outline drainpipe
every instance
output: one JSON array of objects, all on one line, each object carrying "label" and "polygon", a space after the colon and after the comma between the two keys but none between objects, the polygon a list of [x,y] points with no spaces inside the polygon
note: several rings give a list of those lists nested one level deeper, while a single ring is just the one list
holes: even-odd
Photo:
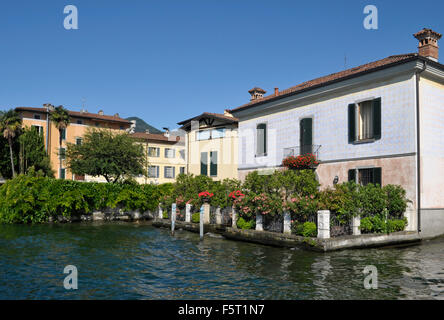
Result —
[{"label": "drainpipe", "polygon": [[423,63],[423,67],[421,71],[417,71],[415,76],[416,78],[416,110],[417,132],[417,193],[418,191],[417,200],[417,217],[418,223],[417,222],[418,232],[421,232],[421,177],[420,164],[421,166],[420,155],[420,107],[419,88],[420,74],[425,71],[427,66],[427,62],[425,60]]}]

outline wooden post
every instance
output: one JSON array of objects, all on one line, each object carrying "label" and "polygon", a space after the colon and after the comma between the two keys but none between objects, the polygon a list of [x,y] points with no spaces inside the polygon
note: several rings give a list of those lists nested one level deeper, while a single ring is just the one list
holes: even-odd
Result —
[{"label": "wooden post", "polygon": [[171,234],[174,235],[175,224],[176,216],[176,203],[173,203],[171,209]]},{"label": "wooden post", "polygon": [[204,240],[203,239],[204,233],[204,205],[202,205],[200,211],[200,221],[199,219],[200,227],[200,241]]}]

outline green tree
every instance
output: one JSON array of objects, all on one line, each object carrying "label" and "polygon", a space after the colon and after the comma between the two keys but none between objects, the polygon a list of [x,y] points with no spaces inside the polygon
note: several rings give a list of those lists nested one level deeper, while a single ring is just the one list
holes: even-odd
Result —
[{"label": "green tree", "polygon": [[[57,107],[50,113],[49,117],[51,121],[55,124],[56,127],[59,131],[59,152],[60,152],[62,144],[62,134],[63,130],[65,130],[69,124],[70,120],[69,119],[69,114],[67,110],[62,106],[61,105]],[[60,156],[59,168],[59,172],[61,171],[62,167],[62,159]]]},{"label": "green tree", "polygon": [[22,134],[19,138],[20,146],[20,165],[21,173],[26,174],[30,173],[30,171],[35,172],[37,175],[42,176],[54,177],[54,173],[52,169],[51,170],[50,160],[45,150],[43,135],[38,132],[35,128],[25,128]]},{"label": "green tree", "polygon": [[127,133],[122,133],[116,134],[109,130],[93,130],[88,131],[85,135],[82,144],[79,145],[70,143],[67,144],[67,167],[75,174],[81,175],[102,176],[109,182],[115,183],[126,176],[144,174],[145,158],[142,145],[140,144]]},{"label": "green tree", "polygon": [[8,141],[11,167],[12,171],[12,176],[15,177],[16,173],[14,167],[13,145],[13,141],[16,136],[20,134],[21,129],[22,121],[18,113],[12,109],[1,115],[0,123],[0,130],[2,133],[4,138]]}]

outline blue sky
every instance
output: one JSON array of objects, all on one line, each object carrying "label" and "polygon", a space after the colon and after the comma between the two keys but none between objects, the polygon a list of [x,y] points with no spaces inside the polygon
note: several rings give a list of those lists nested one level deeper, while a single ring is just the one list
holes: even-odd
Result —
[{"label": "blue sky", "polygon": [[[118,113],[123,117],[138,116],[157,128],[177,127],[176,123],[206,111],[222,113],[224,109],[236,107],[249,101],[248,89],[259,86],[271,93],[274,87],[284,89],[304,81],[345,69],[343,56],[347,55],[347,67],[352,67],[391,55],[417,51],[417,42],[411,35],[426,26],[444,34],[444,1],[428,1],[424,8],[416,1],[362,1],[358,0],[318,1],[204,0],[200,1],[108,0],[67,0],[39,1],[3,0],[0,5],[0,110],[20,106],[40,107],[47,102],[74,110],[80,110],[84,98],[87,111],[95,112],[102,108],[106,114]],[[368,31],[363,26],[363,8],[369,4],[377,5],[379,15],[379,29]],[[70,4],[76,5],[79,12],[79,30],[65,30],[63,7]]]}]

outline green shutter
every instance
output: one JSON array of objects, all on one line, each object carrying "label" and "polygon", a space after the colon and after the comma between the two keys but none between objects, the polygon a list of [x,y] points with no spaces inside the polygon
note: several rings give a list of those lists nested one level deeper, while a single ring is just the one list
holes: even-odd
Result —
[{"label": "green shutter", "polygon": [[214,152],[210,152],[210,176],[217,176],[217,151],[212,151]]},{"label": "green shutter", "polygon": [[208,175],[208,170],[207,166],[208,160],[207,161],[208,155],[208,153],[206,152],[201,152],[201,169],[200,171],[201,175]]},{"label": "green shutter", "polygon": [[257,148],[257,155],[259,156],[266,155],[267,151],[267,140],[266,142],[267,135],[267,131],[266,124],[259,124],[257,127],[257,142],[256,140]]},{"label": "green shutter", "polygon": [[61,134],[61,138],[62,140],[66,140],[66,129],[62,129],[60,133]]},{"label": "green shutter", "polygon": [[356,182],[356,170],[354,169],[350,169],[348,172],[348,181],[351,181]]},{"label": "green shutter", "polygon": [[373,127],[374,139],[376,140],[381,139],[381,98],[378,98],[373,100]]},{"label": "green shutter", "polygon": [[373,184],[380,184],[378,185],[382,186],[382,170],[379,166],[379,168],[373,168]]},{"label": "green shutter", "polygon": [[349,104],[348,109],[348,139],[349,143],[351,143],[355,142],[356,138],[356,120],[355,115],[356,109],[355,104]]},{"label": "green shutter", "polygon": [[300,121],[300,143],[301,147],[300,154],[303,155],[310,153],[312,153],[312,118],[305,118]]}]

